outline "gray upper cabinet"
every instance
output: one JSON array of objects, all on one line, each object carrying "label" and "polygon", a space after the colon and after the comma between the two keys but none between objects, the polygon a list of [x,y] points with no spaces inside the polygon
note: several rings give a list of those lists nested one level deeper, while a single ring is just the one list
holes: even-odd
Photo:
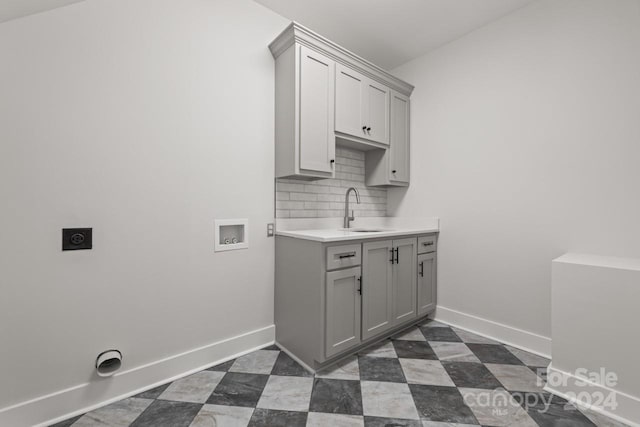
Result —
[{"label": "gray upper cabinet", "polygon": [[366,339],[379,334],[393,326],[393,266],[392,262],[393,248],[392,241],[384,241],[380,242],[367,242],[363,244],[362,283],[362,338]]},{"label": "gray upper cabinet", "polygon": [[417,280],[416,273],[417,245],[417,240],[415,237],[406,239],[394,240],[393,242],[395,257],[393,269],[393,309],[394,321],[396,324],[401,323],[416,317],[416,284]]},{"label": "gray upper cabinet", "polygon": [[[382,69],[296,23],[292,23],[269,46],[275,60],[275,146],[276,176],[309,180],[335,177],[335,147],[338,142],[359,149],[377,152],[377,157],[367,157],[365,168],[368,184],[378,186],[408,185],[409,176],[408,169],[408,102],[413,86],[395,77]],[[406,121],[407,127],[397,127]],[[397,100],[407,100],[404,104]]]},{"label": "gray upper cabinet", "polygon": [[345,136],[350,136],[386,145],[389,145],[390,97],[391,89],[345,66],[338,64],[336,68],[336,95],[335,116],[336,132]]},{"label": "gray upper cabinet", "polygon": [[356,345],[361,342],[360,333],[361,303],[360,298],[360,267],[355,267],[344,270],[326,272],[326,284],[325,343],[326,357],[329,357]]},{"label": "gray upper cabinet", "polygon": [[390,106],[390,141],[388,150],[369,150],[366,155],[366,184],[370,186],[408,186],[410,181],[410,104],[408,96],[392,90]]},{"label": "gray upper cabinet", "polygon": [[330,178],[334,176],[335,156],[334,113],[335,79],[335,62],[327,57],[305,46],[293,44],[276,59],[276,127],[275,131],[276,145],[276,177]]},{"label": "gray upper cabinet", "polygon": [[436,253],[433,252],[419,255],[417,260],[418,264],[418,286],[417,290],[418,306],[417,304],[418,315],[425,315],[435,311],[437,298],[436,275]]}]

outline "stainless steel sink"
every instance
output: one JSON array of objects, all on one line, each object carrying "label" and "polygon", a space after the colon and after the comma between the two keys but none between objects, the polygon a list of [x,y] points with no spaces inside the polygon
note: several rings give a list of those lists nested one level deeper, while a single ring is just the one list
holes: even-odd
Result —
[{"label": "stainless steel sink", "polygon": [[342,231],[346,231],[360,233],[372,233],[379,232],[394,231],[389,229],[375,228],[343,228],[338,230]]}]

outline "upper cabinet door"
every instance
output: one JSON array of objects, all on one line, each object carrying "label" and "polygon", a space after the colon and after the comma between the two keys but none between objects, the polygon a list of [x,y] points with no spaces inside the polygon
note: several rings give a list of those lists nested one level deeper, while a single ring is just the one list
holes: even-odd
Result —
[{"label": "upper cabinet door", "polygon": [[361,137],[366,137],[365,123],[362,106],[365,93],[366,78],[353,70],[337,63],[335,82],[336,86],[335,125],[335,130],[343,133]]},{"label": "upper cabinet door", "polygon": [[335,160],[334,112],[335,99],[335,62],[323,55],[304,46],[300,46],[299,107],[299,136],[300,144],[299,151],[300,169],[306,171],[322,172],[332,174]]},{"label": "upper cabinet door", "polygon": [[370,79],[367,79],[364,96],[364,100],[363,104],[366,129],[366,138],[389,146],[390,98],[390,89]]},{"label": "upper cabinet door", "polygon": [[410,158],[409,117],[410,111],[409,98],[399,93],[393,91],[391,97],[391,116],[390,130],[389,177],[390,182],[408,183],[410,176]]}]

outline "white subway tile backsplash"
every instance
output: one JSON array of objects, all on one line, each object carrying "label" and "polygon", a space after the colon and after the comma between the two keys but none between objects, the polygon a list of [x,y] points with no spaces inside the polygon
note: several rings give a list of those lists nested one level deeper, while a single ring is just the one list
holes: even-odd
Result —
[{"label": "white subway tile backsplash", "polygon": [[316,201],[318,196],[317,194],[309,193],[305,193],[291,192],[293,193],[289,193],[290,197],[290,200],[303,201]]},{"label": "white subway tile backsplash", "polygon": [[344,198],[346,191],[349,187],[356,187],[361,197],[361,204],[356,204],[355,197],[351,195],[351,203],[350,208],[354,210],[355,217],[386,217],[387,203],[387,191],[383,188],[370,188],[365,185],[365,167],[364,163],[365,153],[361,151],[337,147],[336,152],[336,178],[304,182],[292,179],[276,179],[276,218],[319,218],[342,217],[344,213]]},{"label": "white subway tile backsplash", "polygon": [[292,192],[303,192],[304,190],[304,184],[294,184],[287,182],[278,182],[276,186],[276,191],[283,192],[287,192],[285,191]]}]

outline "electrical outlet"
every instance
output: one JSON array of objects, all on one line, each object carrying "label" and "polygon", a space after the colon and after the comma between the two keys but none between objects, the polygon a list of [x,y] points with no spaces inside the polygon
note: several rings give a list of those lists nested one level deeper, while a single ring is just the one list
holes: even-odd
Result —
[{"label": "electrical outlet", "polygon": [[92,228],[72,228],[68,229],[62,229],[62,251],[75,250],[92,249]]},{"label": "electrical outlet", "polygon": [[273,223],[268,223],[267,226],[267,237],[273,237],[274,235],[274,231],[275,227]]}]

